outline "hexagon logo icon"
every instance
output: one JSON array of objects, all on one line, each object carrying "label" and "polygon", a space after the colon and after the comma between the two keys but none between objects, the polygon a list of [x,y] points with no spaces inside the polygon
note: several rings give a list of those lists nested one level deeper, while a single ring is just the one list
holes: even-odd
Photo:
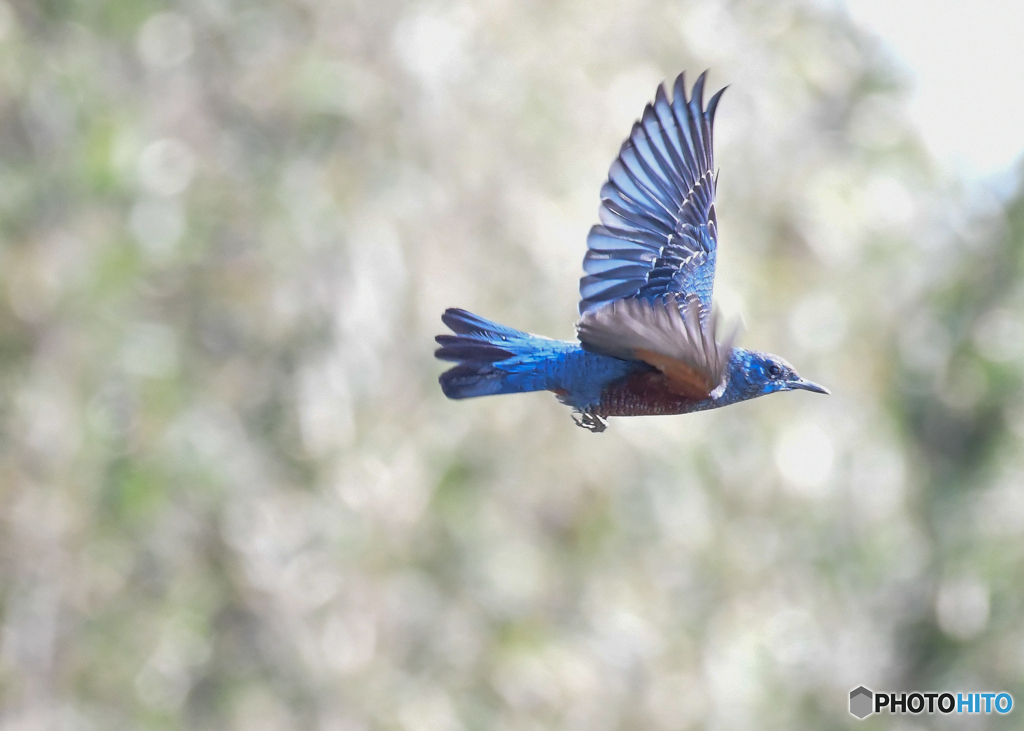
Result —
[{"label": "hexagon logo icon", "polygon": [[850,691],[849,711],[852,715],[862,720],[873,713],[873,692],[862,685]]}]

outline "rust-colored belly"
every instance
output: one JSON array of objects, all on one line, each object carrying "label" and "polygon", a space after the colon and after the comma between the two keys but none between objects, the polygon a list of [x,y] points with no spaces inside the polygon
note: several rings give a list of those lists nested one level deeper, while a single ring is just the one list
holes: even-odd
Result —
[{"label": "rust-colored belly", "polygon": [[666,377],[659,371],[642,371],[625,377],[608,385],[603,392],[600,404],[593,413],[600,417],[681,414],[708,408],[709,400],[696,400],[679,395],[668,388]]}]

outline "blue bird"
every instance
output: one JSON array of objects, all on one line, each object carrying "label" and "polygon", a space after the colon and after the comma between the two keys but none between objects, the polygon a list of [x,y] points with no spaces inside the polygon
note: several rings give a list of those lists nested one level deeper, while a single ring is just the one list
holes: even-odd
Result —
[{"label": "blue bird", "polygon": [[547,390],[571,407],[577,424],[598,433],[606,428],[606,417],[687,413],[721,407],[775,392],[799,389],[828,394],[828,389],[800,377],[789,363],[777,355],[732,347],[733,335],[717,340],[718,320],[712,313],[712,295],[717,254],[716,185],[713,158],[713,121],[724,87],[703,105],[706,72],[699,76],[687,100],[684,73],[676,78],[671,101],[661,84],[621,149],[601,190],[600,221],[589,233],[580,290],[578,342],[555,340],[509,328],[457,308],[447,309],[441,319],[455,334],[437,336],[436,358],[457,363],[438,378],[444,394],[452,399]]}]

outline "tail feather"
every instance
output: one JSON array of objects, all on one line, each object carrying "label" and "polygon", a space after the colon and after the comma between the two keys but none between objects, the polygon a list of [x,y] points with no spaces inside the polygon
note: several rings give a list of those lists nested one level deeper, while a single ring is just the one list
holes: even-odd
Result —
[{"label": "tail feather", "polygon": [[526,333],[496,323],[459,308],[449,308],[442,314],[442,322],[457,334],[465,335],[484,336],[488,338],[509,339],[507,338],[518,339],[532,337]]},{"label": "tail feather", "polygon": [[439,377],[442,390],[448,398],[456,399],[545,389],[547,385],[542,375],[535,373],[537,365],[535,355],[544,348],[540,345],[552,341],[495,323],[461,309],[450,308],[442,316],[442,320],[456,335],[437,335],[436,340],[441,347],[434,353],[437,358],[458,363]]},{"label": "tail feather", "polygon": [[474,338],[445,335],[438,335],[436,340],[442,347],[434,353],[437,358],[448,361],[470,361],[493,362],[504,360],[513,357],[514,353],[506,349],[488,342],[482,342]]},{"label": "tail feather", "polygon": [[501,373],[492,368],[484,366],[480,364],[464,363],[450,369],[440,376],[439,381],[443,392],[449,399],[460,399],[499,394],[504,393]]}]

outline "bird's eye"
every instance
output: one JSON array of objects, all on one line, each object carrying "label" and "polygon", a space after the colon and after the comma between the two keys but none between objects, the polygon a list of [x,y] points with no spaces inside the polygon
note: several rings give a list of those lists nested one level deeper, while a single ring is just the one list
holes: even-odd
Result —
[{"label": "bird's eye", "polygon": [[773,378],[777,378],[781,375],[782,371],[779,365],[775,364],[769,365],[768,371],[769,375]]}]

